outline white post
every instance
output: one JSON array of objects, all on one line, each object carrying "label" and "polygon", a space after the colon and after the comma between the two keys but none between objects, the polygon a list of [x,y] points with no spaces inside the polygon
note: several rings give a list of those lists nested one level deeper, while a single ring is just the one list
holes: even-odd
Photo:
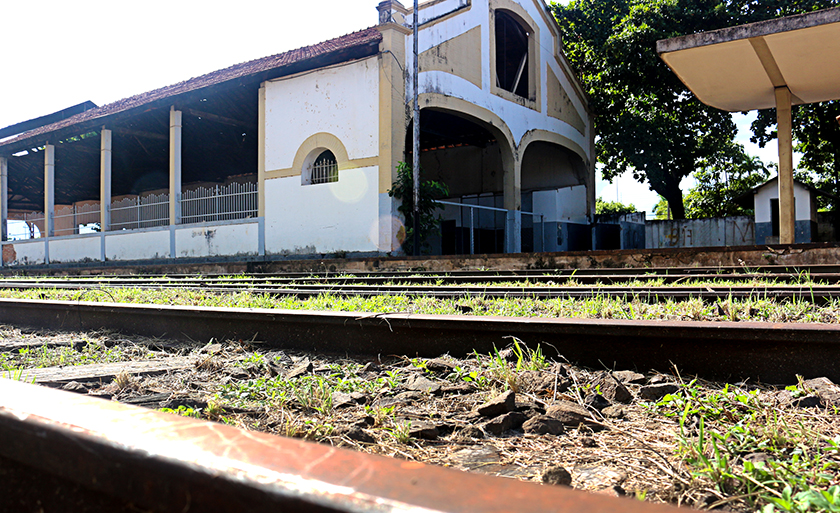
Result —
[{"label": "white post", "polygon": [[4,241],[8,240],[7,226],[8,214],[8,159],[5,157],[0,157],[0,241]]},{"label": "white post", "polygon": [[420,119],[419,96],[419,11],[418,0],[414,0],[413,11],[413,69],[412,76],[413,98],[413,140],[412,153],[413,159],[412,163],[413,181],[413,227],[414,231],[413,242],[413,251],[414,255],[421,255],[420,249],[419,232],[420,225],[419,218],[420,180],[419,176],[420,172]]},{"label": "white post", "polygon": [[180,224],[180,219],[181,215],[180,210],[182,171],[182,112],[175,110],[174,105],[170,112],[170,129],[169,140],[170,144],[169,159],[169,191],[170,195],[169,204],[169,215],[170,225],[175,225]]},{"label": "white post", "polygon": [[779,196],[779,244],[793,244],[795,240],[795,205],[793,183],[792,146],[791,91],[786,87],[777,87],[775,91],[776,99],[779,164],[778,178]]},{"label": "white post", "polygon": [[104,128],[101,131],[101,146],[100,155],[101,159],[100,178],[100,231],[103,233],[110,229],[110,208],[111,202],[112,150],[112,131]]},{"label": "white post", "polygon": [[45,237],[50,237],[54,236],[54,181],[55,159],[55,147],[48,143],[45,148],[45,163],[44,194]]}]

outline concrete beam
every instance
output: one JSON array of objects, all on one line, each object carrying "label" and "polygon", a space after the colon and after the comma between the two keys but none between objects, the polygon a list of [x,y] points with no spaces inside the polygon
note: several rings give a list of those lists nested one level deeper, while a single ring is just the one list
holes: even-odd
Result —
[{"label": "concrete beam", "polygon": [[170,195],[169,204],[169,217],[170,225],[175,225],[180,224],[180,206],[182,179],[182,112],[177,110],[173,106],[170,112],[169,155],[169,191]]},{"label": "concrete beam", "polygon": [[783,244],[793,244],[795,240],[795,206],[793,184],[791,96],[790,90],[786,87],[780,87],[775,89],[777,109],[779,168],[778,174],[780,235],[779,242]]}]

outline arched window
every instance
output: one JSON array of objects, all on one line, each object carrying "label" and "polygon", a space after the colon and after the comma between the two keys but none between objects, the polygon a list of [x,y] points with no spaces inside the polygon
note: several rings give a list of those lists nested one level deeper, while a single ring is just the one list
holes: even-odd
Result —
[{"label": "arched window", "polygon": [[502,10],[495,10],[496,69],[496,86],[525,98],[530,98],[529,72],[528,68],[531,64],[529,60],[529,29],[510,14]]},{"label": "arched window", "polygon": [[337,159],[331,150],[323,150],[318,156],[311,165],[309,184],[318,184],[334,182],[338,182],[338,168]]}]

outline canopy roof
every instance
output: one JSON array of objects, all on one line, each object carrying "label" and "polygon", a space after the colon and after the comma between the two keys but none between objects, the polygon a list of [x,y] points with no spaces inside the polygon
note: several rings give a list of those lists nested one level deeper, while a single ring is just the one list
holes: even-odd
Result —
[{"label": "canopy roof", "polygon": [[727,111],[744,111],[776,107],[775,88],[787,86],[791,92],[793,105],[840,99],[840,6],[815,12],[663,40],[657,42],[657,52],[689,89],[705,104]]}]

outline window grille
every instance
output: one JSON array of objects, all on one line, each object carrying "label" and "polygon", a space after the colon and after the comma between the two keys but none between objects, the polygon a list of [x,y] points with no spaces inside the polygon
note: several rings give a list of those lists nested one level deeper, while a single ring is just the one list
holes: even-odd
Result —
[{"label": "window grille", "polygon": [[338,182],[338,170],[337,161],[334,155],[331,151],[327,150],[320,154],[312,165],[310,183],[315,184]]}]

